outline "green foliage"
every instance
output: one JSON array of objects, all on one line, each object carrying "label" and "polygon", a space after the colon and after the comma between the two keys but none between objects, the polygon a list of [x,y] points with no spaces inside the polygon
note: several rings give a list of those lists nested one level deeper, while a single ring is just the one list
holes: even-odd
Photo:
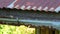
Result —
[{"label": "green foliage", "polygon": [[5,25],[1,25],[0,23],[0,34],[35,34],[35,29],[34,28],[30,28],[23,25],[21,26],[17,26]]}]

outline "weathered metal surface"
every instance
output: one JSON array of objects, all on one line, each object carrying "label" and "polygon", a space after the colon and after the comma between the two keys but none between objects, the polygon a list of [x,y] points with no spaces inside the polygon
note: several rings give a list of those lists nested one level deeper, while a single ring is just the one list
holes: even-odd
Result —
[{"label": "weathered metal surface", "polygon": [[13,8],[22,9],[26,9],[31,10],[29,9],[37,10],[41,10],[52,11],[56,11],[56,12],[60,11],[60,0],[0,0],[0,8],[7,7],[5,8],[9,7],[7,8]]}]

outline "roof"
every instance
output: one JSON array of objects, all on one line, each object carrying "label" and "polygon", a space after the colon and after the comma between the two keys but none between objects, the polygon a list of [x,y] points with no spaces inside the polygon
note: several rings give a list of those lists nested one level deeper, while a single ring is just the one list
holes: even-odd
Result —
[{"label": "roof", "polygon": [[60,0],[0,0],[0,8],[6,7],[7,8],[13,8],[26,10],[25,9],[31,10],[29,9],[38,10],[52,11],[56,11],[56,12],[60,11]]}]

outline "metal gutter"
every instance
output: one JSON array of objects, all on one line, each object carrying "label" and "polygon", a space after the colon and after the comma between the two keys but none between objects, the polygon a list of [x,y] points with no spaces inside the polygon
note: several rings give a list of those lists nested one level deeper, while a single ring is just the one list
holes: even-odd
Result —
[{"label": "metal gutter", "polygon": [[[50,21],[38,20],[31,20],[19,19],[10,19],[4,18],[0,18],[0,21],[4,21],[8,23],[9,21],[11,23],[16,22],[14,23],[20,22],[18,24],[24,23],[25,24],[29,24],[37,26],[53,26],[53,28],[55,28],[58,29],[56,28],[60,29],[60,26],[59,27],[60,24],[60,23],[60,22],[54,21]],[[58,25],[52,23],[57,23]]]}]

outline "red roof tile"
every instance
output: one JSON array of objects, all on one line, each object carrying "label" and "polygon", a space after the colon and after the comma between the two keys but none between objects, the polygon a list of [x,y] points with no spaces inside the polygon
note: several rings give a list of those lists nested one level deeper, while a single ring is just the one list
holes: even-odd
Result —
[{"label": "red roof tile", "polygon": [[7,7],[5,8],[9,7],[7,8],[11,8],[24,9],[31,9],[36,10],[40,10],[53,11],[60,11],[58,8],[60,5],[60,0],[0,0],[0,8]]}]

